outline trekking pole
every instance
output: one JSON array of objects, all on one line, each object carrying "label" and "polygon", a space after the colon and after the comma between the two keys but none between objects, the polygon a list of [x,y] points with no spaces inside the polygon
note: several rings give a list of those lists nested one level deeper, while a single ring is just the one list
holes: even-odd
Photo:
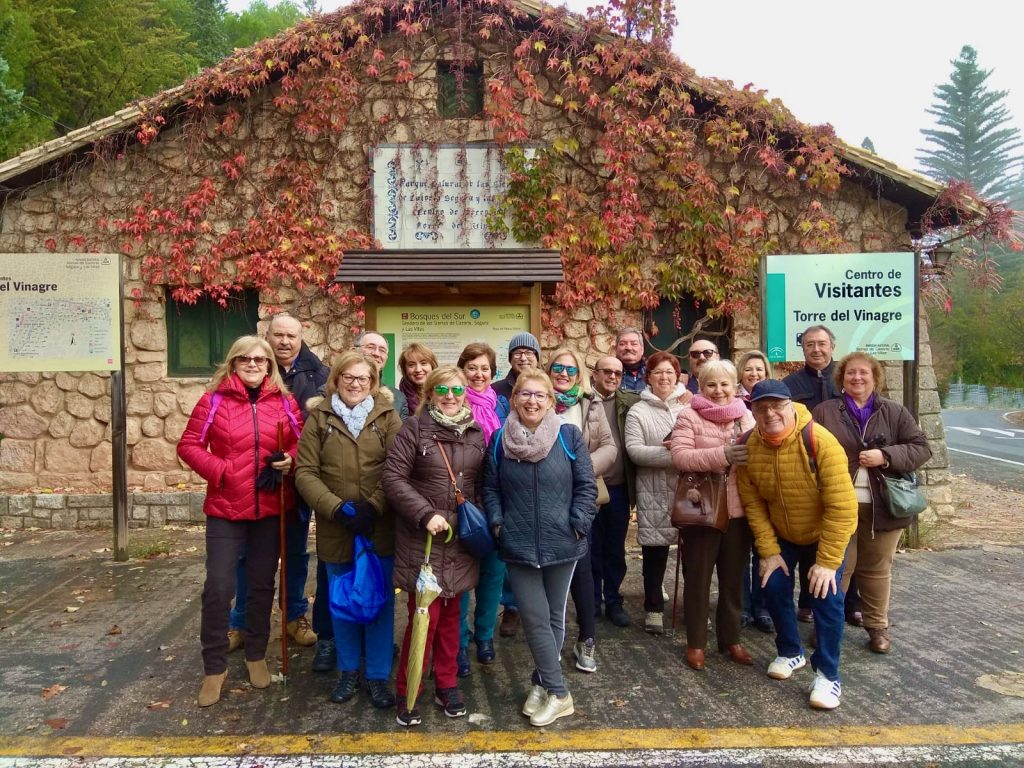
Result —
[{"label": "trekking pole", "polygon": [[682,531],[677,532],[677,550],[674,587],[673,592],[672,621],[672,630],[674,634],[676,626],[677,612],[677,606],[681,566],[681,551]]},{"label": "trekking pole", "polygon": [[[281,615],[281,668],[282,682],[287,684],[288,668],[287,619],[287,604],[286,600],[287,588],[286,563],[286,541],[285,522],[286,512],[284,507],[285,493],[284,478],[279,487],[279,528],[280,550],[279,600]],[[277,424],[278,451],[284,452],[284,425],[281,421]]]}]

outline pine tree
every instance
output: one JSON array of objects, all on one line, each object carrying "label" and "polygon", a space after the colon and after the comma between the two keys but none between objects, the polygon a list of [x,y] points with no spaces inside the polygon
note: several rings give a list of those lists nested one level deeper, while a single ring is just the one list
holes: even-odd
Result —
[{"label": "pine tree", "polygon": [[1023,162],[1018,150],[1022,147],[1020,131],[1011,124],[1011,115],[1004,101],[1008,91],[991,91],[984,85],[992,70],[979,69],[975,48],[964,46],[956,60],[952,61],[953,69],[949,82],[937,86],[933,92],[936,100],[927,112],[936,118],[937,127],[921,130],[928,146],[920,149],[917,159],[923,172],[940,181],[955,179],[969,182],[981,196],[1004,201],[1009,195]]},{"label": "pine tree", "polygon": [[870,137],[866,136],[863,140],[860,147],[874,154],[877,154],[875,146],[873,142]]}]

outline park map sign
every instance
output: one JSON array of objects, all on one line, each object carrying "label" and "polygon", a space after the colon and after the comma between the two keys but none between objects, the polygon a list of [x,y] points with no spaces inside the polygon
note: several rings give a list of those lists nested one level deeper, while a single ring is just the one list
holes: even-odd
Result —
[{"label": "park map sign", "polygon": [[15,372],[78,371],[113,371],[121,368],[120,343],[121,308],[119,296],[120,260],[115,254],[0,254],[0,371]]},{"label": "park map sign", "polygon": [[917,303],[917,255],[909,252],[852,254],[782,255],[764,257],[762,273],[765,350],[771,362],[804,360],[799,335],[810,325],[825,325],[836,335],[836,358],[853,351],[865,351],[880,360],[909,361],[915,359]]}]

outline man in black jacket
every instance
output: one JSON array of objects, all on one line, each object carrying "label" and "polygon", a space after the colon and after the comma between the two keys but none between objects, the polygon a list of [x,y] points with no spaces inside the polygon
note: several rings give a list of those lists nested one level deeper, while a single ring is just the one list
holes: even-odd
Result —
[{"label": "man in black jacket", "polygon": [[[301,321],[287,314],[278,314],[271,318],[266,337],[272,348],[284,381],[300,408],[304,419],[307,414],[307,403],[326,382],[329,370],[303,341]],[[286,630],[290,638],[299,646],[311,646],[317,643],[318,637],[306,616],[309,607],[305,589],[307,580],[309,555],[307,549],[311,513],[304,501],[298,498],[296,510],[287,514],[285,532],[286,580]],[[247,583],[245,577],[245,561],[243,556],[237,570],[235,605],[231,614],[228,637],[230,652],[242,646],[247,594]],[[326,589],[321,596],[319,589],[313,612],[315,628],[333,639],[333,630],[329,614]]]},{"label": "man in black jacket", "polygon": [[817,325],[807,328],[801,335],[800,340],[805,360],[805,367],[783,378],[793,396],[793,401],[802,403],[810,412],[823,401],[839,396],[833,381],[834,366],[835,336],[825,325]]}]

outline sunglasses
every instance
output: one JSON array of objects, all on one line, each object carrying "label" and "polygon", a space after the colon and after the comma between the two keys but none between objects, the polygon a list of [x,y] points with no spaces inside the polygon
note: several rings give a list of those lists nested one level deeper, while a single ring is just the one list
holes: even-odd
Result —
[{"label": "sunglasses", "polygon": [[551,371],[554,373],[566,373],[570,376],[574,376],[578,374],[579,370],[578,366],[566,365],[560,363],[556,363],[551,365]]},{"label": "sunglasses", "polygon": [[596,368],[594,372],[604,375],[608,377],[617,378],[622,376],[623,372],[618,370],[603,368]]},{"label": "sunglasses", "polygon": [[465,392],[466,388],[462,385],[438,385],[434,387],[434,392],[438,395],[443,397],[449,394],[449,392],[456,397],[461,397]]},{"label": "sunglasses", "polygon": [[694,359],[698,359],[702,357],[709,360],[716,355],[716,350],[692,350],[688,353],[690,358]]},{"label": "sunglasses", "polygon": [[235,358],[235,361],[244,364],[242,365],[255,364],[261,366],[268,362],[269,358],[262,356],[252,356],[240,355]]}]

